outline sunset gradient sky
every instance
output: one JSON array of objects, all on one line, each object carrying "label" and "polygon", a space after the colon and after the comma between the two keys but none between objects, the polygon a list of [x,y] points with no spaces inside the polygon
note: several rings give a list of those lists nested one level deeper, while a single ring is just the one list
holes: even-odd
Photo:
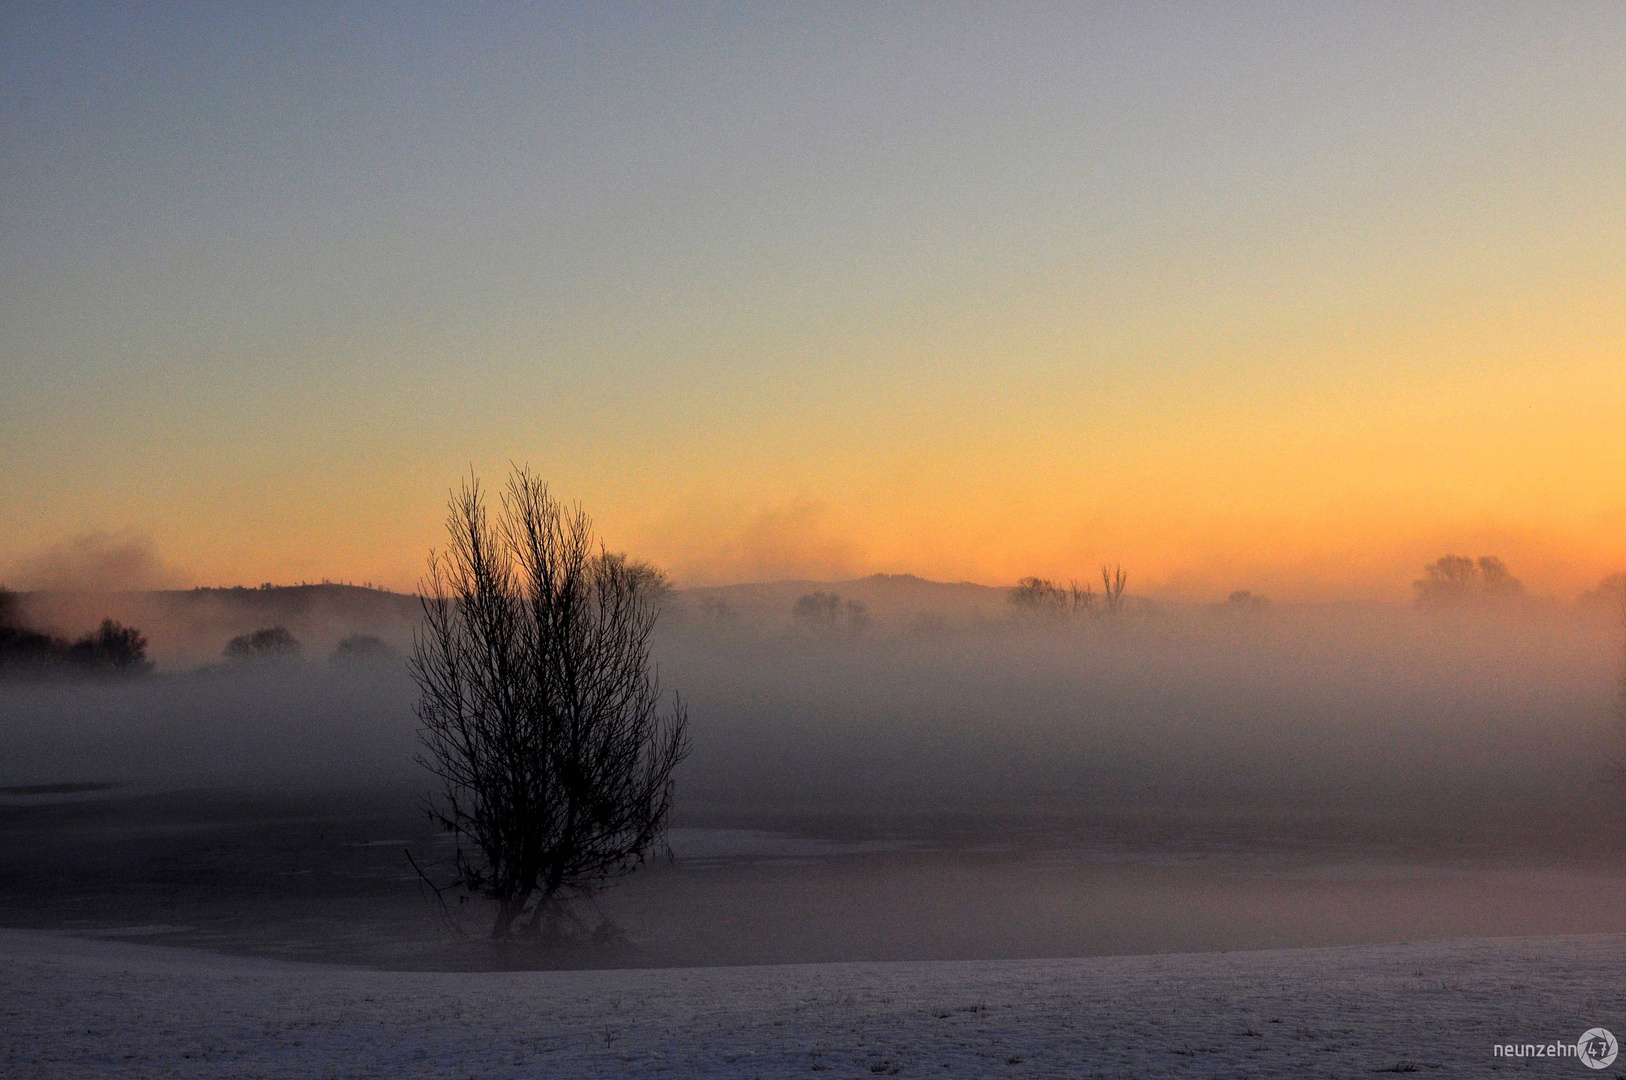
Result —
[{"label": "sunset gradient sky", "polygon": [[1445,552],[1499,553],[1533,590],[1570,596],[1626,565],[1626,5],[1584,3],[1139,5],[584,6],[4,5],[0,19],[0,580],[23,586],[43,550],[89,531],[149,540],[175,583],[227,584],[329,578],[411,587],[440,536],[445,492],[471,466],[490,479],[525,461],[594,513],[610,542],[667,564],[683,584],[898,571],[995,583],[1122,562],[1137,588],[1208,597],[1242,587],[1284,598],[1403,597],[1423,562]]}]

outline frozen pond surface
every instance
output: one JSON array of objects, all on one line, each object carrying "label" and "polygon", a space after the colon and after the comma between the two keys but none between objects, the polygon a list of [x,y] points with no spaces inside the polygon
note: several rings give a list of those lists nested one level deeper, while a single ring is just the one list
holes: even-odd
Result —
[{"label": "frozen pond surface", "polygon": [[118,936],[250,956],[419,971],[722,966],[883,961],[994,960],[1346,946],[1401,941],[1626,933],[1626,849],[1614,819],[1600,811],[1574,815],[1577,830],[1529,833],[1475,821],[1472,833],[1393,832],[1385,823],[1251,817],[1167,819],[1151,812],[1062,817],[776,819],[695,821],[672,830],[673,860],[656,859],[597,900],[619,934],[600,947],[525,952],[488,946],[489,908],[451,895],[443,909],[406,857],[445,879],[446,842],[407,801],[190,793],[134,796],[113,792],[100,798],[33,806],[0,806],[0,927]]},{"label": "frozen pond surface", "polygon": [[1626,936],[1497,939],[1316,949],[1055,960],[867,963],[565,972],[387,972],[261,959],[26,931],[0,931],[0,1073],[44,1077],[247,1077],[1038,1076],[1345,1077],[1415,1071],[1432,1076],[1479,1076],[1496,1072],[1597,1076],[1574,1060],[1493,1057],[1493,1044],[1570,1042],[1591,1026],[1626,1029]]}]

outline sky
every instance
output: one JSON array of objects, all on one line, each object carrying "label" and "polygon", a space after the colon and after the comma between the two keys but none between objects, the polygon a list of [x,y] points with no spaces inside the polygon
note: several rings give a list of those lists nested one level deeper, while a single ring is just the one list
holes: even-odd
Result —
[{"label": "sky", "polygon": [[1402,598],[1425,562],[1447,552],[1501,555],[1532,590],[1571,596],[1626,565],[1626,13],[1613,4],[837,5],[5,5],[0,20],[0,581],[26,588],[80,549],[123,551],[127,584],[225,584],[334,579],[412,588],[442,534],[446,491],[472,470],[491,482],[526,462],[594,515],[608,543],[655,560],[688,584],[889,572],[999,584],[1027,574],[1079,578],[1121,562],[1135,591],[1210,597],[1243,587],[1285,599]]}]

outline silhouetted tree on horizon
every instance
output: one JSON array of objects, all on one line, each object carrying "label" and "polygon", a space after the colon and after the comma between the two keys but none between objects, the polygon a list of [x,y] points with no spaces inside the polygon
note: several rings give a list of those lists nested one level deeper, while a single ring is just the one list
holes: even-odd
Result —
[{"label": "silhouetted tree on horizon", "polygon": [[1099,609],[1095,606],[1096,596],[1093,586],[1072,580],[1064,588],[1051,579],[1032,576],[1022,578],[1010,592],[1009,600],[1019,611],[1059,618],[1069,616],[1092,616],[1098,612],[1110,616],[1117,615],[1123,608],[1128,574],[1119,566],[1102,565],[1101,570],[1103,589],[1101,595],[1102,605]]},{"label": "silhouetted tree on horizon", "polygon": [[330,663],[343,666],[380,665],[400,661],[399,655],[380,638],[373,634],[350,634],[339,641],[329,658]]},{"label": "silhouetted tree on horizon", "polygon": [[1604,577],[1594,589],[1589,590],[1580,597],[1581,603],[1607,603],[1613,605],[1626,604],[1626,572],[1617,572]]},{"label": "silhouetted tree on horizon", "polygon": [[273,660],[291,660],[299,657],[303,647],[296,637],[282,625],[261,629],[232,638],[224,648],[223,655],[226,659],[236,661]]},{"label": "silhouetted tree on horizon", "polygon": [[1127,582],[1127,574],[1120,565],[1107,566],[1103,564],[1101,571],[1105,604],[1108,614],[1116,614],[1122,610]]},{"label": "silhouetted tree on horizon", "polygon": [[140,631],[107,618],[95,629],[72,641],[47,632],[32,629],[24,625],[21,603],[15,593],[0,587],[0,676],[101,675],[135,676],[147,673],[153,666],[146,658],[147,640]]},{"label": "silhouetted tree on horizon", "polygon": [[1220,605],[1221,609],[1229,612],[1250,613],[1259,613],[1267,610],[1272,602],[1266,597],[1254,594],[1249,590],[1237,590],[1230,593],[1226,601]]},{"label": "silhouetted tree on horizon", "polygon": [[792,617],[796,624],[821,636],[829,636],[842,633],[856,635],[868,629],[870,622],[867,605],[860,601],[849,599],[844,601],[838,594],[816,591],[798,598],[792,609]]},{"label": "silhouetted tree on horizon", "polygon": [[1414,582],[1416,602],[1421,606],[1446,607],[1509,601],[1521,597],[1524,591],[1522,583],[1510,573],[1504,562],[1496,556],[1482,556],[1476,561],[1465,556],[1447,555],[1425,567],[1425,577]]},{"label": "silhouetted tree on horizon", "polygon": [[1009,600],[1019,611],[1056,617],[1081,614],[1086,615],[1093,613],[1095,596],[1093,587],[1071,581],[1066,588],[1049,579],[1031,576],[1020,579],[1009,595]]},{"label": "silhouetted tree on horizon", "polygon": [[104,670],[122,674],[140,673],[152,667],[146,659],[147,638],[138,630],[106,617],[96,631],[86,634],[68,647],[68,661],[88,670]]}]

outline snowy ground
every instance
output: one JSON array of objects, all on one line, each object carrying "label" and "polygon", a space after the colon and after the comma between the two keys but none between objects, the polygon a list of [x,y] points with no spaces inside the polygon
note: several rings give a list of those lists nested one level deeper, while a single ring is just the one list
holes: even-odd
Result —
[{"label": "snowy ground", "polygon": [[35,1077],[190,1077],[955,1076],[1240,1076],[1347,1077],[1399,1071],[1451,1077],[1510,1071],[1573,1076],[1626,1075],[1626,1059],[1603,1074],[1572,1059],[1497,1059],[1492,1044],[1569,1041],[1595,1025],[1626,1034],[1626,936],[1531,938],[1238,953],[1025,961],[843,964],[570,972],[400,973],[222,956],[190,950],[22,931],[0,931],[0,1074]]}]

